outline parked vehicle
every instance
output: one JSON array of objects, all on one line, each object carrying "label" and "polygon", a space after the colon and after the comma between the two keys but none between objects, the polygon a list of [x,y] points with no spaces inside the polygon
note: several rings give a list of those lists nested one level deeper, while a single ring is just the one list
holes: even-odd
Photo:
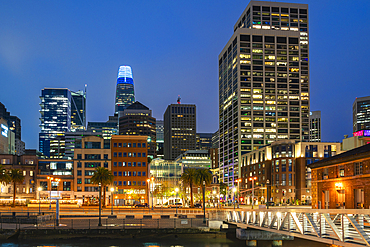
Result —
[{"label": "parked vehicle", "polygon": [[170,197],[163,205],[164,205],[164,207],[174,208],[178,207],[179,208],[183,207],[183,203],[181,198]]},{"label": "parked vehicle", "polygon": [[143,208],[148,207],[148,204],[146,203],[142,204],[137,204],[133,207],[138,208]]}]

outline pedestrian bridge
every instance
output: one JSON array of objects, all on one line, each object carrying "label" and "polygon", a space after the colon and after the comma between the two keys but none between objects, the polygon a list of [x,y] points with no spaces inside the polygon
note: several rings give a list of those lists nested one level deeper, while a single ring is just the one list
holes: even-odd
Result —
[{"label": "pedestrian bridge", "polygon": [[240,228],[250,228],[283,234],[296,237],[324,243],[345,246],[370,246],[370,209],[310,209],[304,208],[300,209],[278,208],[266,209],[244,210],[244,209],[229,211],[227,213],[227,221],[238,226]]}]

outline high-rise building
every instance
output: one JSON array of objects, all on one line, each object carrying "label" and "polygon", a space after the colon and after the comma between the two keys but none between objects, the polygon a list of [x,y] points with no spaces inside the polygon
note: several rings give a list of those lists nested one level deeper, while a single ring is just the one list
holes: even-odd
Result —
[{"label": "high-rise building", "polygon": [[222,51],[219,56],[219,98],[220,172],[224,182],[233,186],[236,178],[240,177],[240,160],[242,155],[278,140],[290,139],[300,141],[309,141],[309,70],[308,27],[308,5],[304,4],[282,3],[259,1],[251,1],[243,12],[234,27],[234,33]]},{"label": "high-rise building", "polygon": [[[85,94],[81,93],[82,92],[75,93],[66,88],[46,88],[42,89],[40,98],[41,102],[40,104],[41,108],[40,112],[41,116],[40,118],[41,124],[40,123],[41,130],[39,134],[39,151],[43,153],[46,157],[50,157],[50,140],[55,138],[58,136],[64,136],[64,134],[72,129],[76,130],[77,129],[84,129],[85,113],[86,109],[85,107],[86,99]],[[74,114],[72,119],[72,108],[75,114]],[[72,122],[73,124],[74,127],[72,128]]]},{"label": "high-rise building", "polygon": [[209,150],[212,146],[212,139],[213,133],[197,133],[196,136],[196,150]]},{"label": "high-rise building", "polygon": [[353,132],[356,132],[362,130],[369,130],[370,128],[370,96],[366,96],[368,97],[364,97],[356,98],[356,99],[353,104]]},{"label": "high-rise building", "polygon": [[80,90],[81,91],[73,92],[71,90],[71,131],[86,130],[86,84],[85,86],[85,90],[84,92]]},{"label": "high-rise building", "polygon": [[127,107],[126,109],[120,112],[119,125],[119,135],[139,135],[148,137],[148,157],[156,158],[156,119],[152,115],[152,111],[148,107],[137,101],[136,102]]},{"label": "high-rise building", "polygon": [[[21,140],[21,121],[17,116],[13,116],[9,113],[4,105],[0,102],[0,118],[2,118],[6,121],[5,125],[8,129],[10,131],[14,133],[14,137],[10,132],[9,135],[9,150],[9,154],[15,154],[19,156],[24,154],[25,147],[25,143]],[[12,146],[14,146],[14,151],[12,147]],[[13,150],[14,152],[10,151]]]},{"label": "high-rise building", "polygon": [[174,160],[180,155],[186,151],[196,149],[196,106],[189,104],[172,104],[167,107],[164,116],[164,160]]},{"label": "high-rise building", "polygon": [[163,158],[164,156],[164,121],[162,120],[157,120],[156,123],[156,141],[157,147],[156,151],[157,153],[157,157],[159,157]]},{"label": "high-rise building", "polygon": [[219,130],[217,130],[214,134],[213,132],[212,139],[212,148],[219,148]]},{"label": "high-rise building", "polygon": [[321,111],[312,111],[311,113],[310,111],[309,121],[310,125],[310,130],[309,141],[312,142],[321,142]]},{"label": "high-rise building", "polygon": [[125,109],[130,105],[135,102],[134,85],[133,79],[132,70],[130,66],[120,66],[119,69],[117,79],[116,93],[115,106],[115,112],[117,115],[119,111],[123,111]]}]

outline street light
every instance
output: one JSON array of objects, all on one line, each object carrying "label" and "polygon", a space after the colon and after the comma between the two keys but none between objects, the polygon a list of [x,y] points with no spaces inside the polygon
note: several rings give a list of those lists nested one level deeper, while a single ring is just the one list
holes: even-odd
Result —
[{"label": "street light", "polygon": [[154,210],[153,199],[154,183],[153,185],[154,177],[151,177],[151,182],[152,186],[151,193],[152,197],[151,198],[152,210]]},{"label": "street light", "polygon": [[101,183],[99,183],[99,221],[98,226],[102,226],[101,219],[101,186],[102,188]]},{"label": "street light", "polygon": [[236,181],[238,184],[237,196],[238,202],[238,209],[240,207],[239,204],[240,190],[240,183],[242,180],[241,179],[237,179]]},{"label": "street light", "polygon": [[214,199],[216,195],[216,191],[214,189],[213,191],[213,199],[214,209],[216,207],[215,203],[215,199]]},{"label": "street light", "polygon": [[267,203],[266,204],[268,210],[269,207],[269,191],[268,187],[270,183],[270,181],[268,178],[266,181],[266,185],[267,199]]},{"label": "street light", "polygon": [[252,208],[253,210],[254,202],[254,180],[258,179],[256,178],[258,177],[250,177],[249,180],[252,181]]},{"label": "street light", "polygon": [[49,189],[50,193],[49,194],[49,203],[50,201],[49,206],[49,210],[51,210],[51,181],[55,179],[53,177],[49,177],[48,175],[47,179],[50,181],[50,185]]},{"label": "street light", "polygon": [[113,209],[114,199],[113,197],[114,193],[114,189],[115,191],[114,187],[112,187],[110,188],[112,201],[111,204],[111,215],[113,215]]},{"label": "street light", "polygon": [[150,208],[150,202],[149,204],[150,196],[150,180],[148,177],[147,181],[148,189],[148,201],[147,202],[149,210]]},{"label": "street light", "polygon": [[178,198],[178,193],[179,189],[177,188],[175,188],[176,196],[175,200],[176,212],[176,218],[178,214],[178,207],[176,202],[177,196]]},{"label": "street light", "polygon": [[234,211],[235,209],[235,193],[237,189],[234,187],[232,190],[234,194],[234,201],[233,199],[234,207]]},{"label": "street light", "polygon": [[41,197],[40,196],[40,192],[42,191],[42,187],[38,187],[39,195],[39,215],[41,215],[41,211],[40,202]]},{"label": "street light", "polygon": [[203,223],[206,223],[206,219],[205,216],[206,218],[205,213],[205,181],[203,181]]}]

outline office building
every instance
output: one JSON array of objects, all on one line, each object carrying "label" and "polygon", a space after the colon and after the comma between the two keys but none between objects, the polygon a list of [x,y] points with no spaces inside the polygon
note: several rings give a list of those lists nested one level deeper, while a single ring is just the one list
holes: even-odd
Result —
[{"label": "office building", "polygon": [[213,133],[197,133],[196,136],[196,150],[209,150],[212,146],[212,139]]},{"label": "office building", "polygon": [[85,91],[81,91],[73,92],[71,90],[71,131],[81,131],[86,130],[86,84],[85,87]]},{"label": "office building", "polygon": [[362,130],[370,130],[370,96],[366,96],[368,97],[364,97],[356,98],[353,104],[353,132],[356,132]]},{"label": "office building", "polygon": [[309,141],[312,142],[321,142],[321,111],[312,111],[311,113],[310,111],[309,122],[310,130]]},{"label": "office building", "polygon": [[104,139],[111,139],[112,135],[118,135],[118,126],[117,122],[108,120],[107,122],[88,122],[88,124],[87,131],[95,133],[100,134],[102,135]]},{"label": "office building", "polygon": [[[46,157],[50,157],[50,140],[62,135],[66,132],[78,129],[84,129],[84,121],[86,108],[85,107],[85,95],[81,92],[75,93],[66,88],[46,88],[42,89],[40,98],[41,102],[40,104],[41,108],[40,112],[41,116],[40,118],[41,124],[40,123],[41,130],[39,134],[39,151],[43,153]],[[73,123],[74,127],[72,129],[72,108],[74,113],[73,118]]]},{"label": "office building", "polygon": [[157,146],[156,151],[158,159],[159,158],[164,158],[164,121],[162,120],[156,120],[156,142]]},{"label": "office building", "polygon": [[309,65],[308,32],[308,5],[304,4],[282,3],[262,1],[251,1],[243,12],[234,27],[234,33],[223,49],[219,56],[219,106],[220,168],[223,175],[223,182],[229,185],[233,185],[236,178],[240,177],[240,164],[241,156],[247,153],[278,140],[290,139],[300,141],[309,141]]},{"label": "office building", "polygon": [[115,192],[115,205],[133,205],[136,203],[148,203],[148,190],[147,181],[149,173],[147,162],[147,153],[148,149],[147,144],[147,136],[123,135],[113,135],[111,141],[111,152],[112,172],[114,176],[114,186],[119,190]]},{"label": "office building", "polygon": [[[240,188],[241,194],[245,201],[250,204],[252,201],[252,178],[254,185],[254,193],[256,202],[265,203],[267,199],[267,188],[269,191],[269,201],[273,201],[277,204],[286,203],[290,204],[298,202],[304,204],[311,204],[312,197],[311,180],[311,171],[309,165],[318,161],[335,155],[340,153],[340,143],[306,142],[300,142],[292,140],[280,140],[254,151],[248,153],[242,156]],[[237,186],[236,182],[233,186]]]},{"label": "office building", "polygon": [[214,134],[213,132],[212,139],[212,148],[219,148],[219,130],[217,130]]},{"label": "office building", "polygon": [[119,123],[119,135],[139,135],[148,137],[148,157],[156,158],[156,119],[152,115],[152,111],[148,107],[137,101],[132,104],[122,111],[120,112]]},{"label": "office building", "polygon": [[[73,172],[74,178],[75,198],[80,198],[84,200],[84,203],[93,203],[93,198],[98,198],[99,195],[98,190],[98,185],[91,182],[91,179],[97,167],[103,167],[111,171],[111,157],[110,140],[104,138],[100,136],[85,136],[76,140],[74,149]],[[108,193],[106,193],[106,197],[109,197]]]},{"label": "office building", "polygon": [[164,156],[165,160],[174,160],[183,153],[188,150],[196,150],[196,106],[191,104],[172,104],[167,107],[164,116]]},{"label": "office building", "polygon": [[[21,121],[17,116],[13,116],[9,113],[4,105],[0,102],[0,118],[2,118],[7,122],[3,122],[3,123],[8,129],[8,131],[10,131],[14,133],[14,137],[13,135],[9,133],[9,137],[8,141],[10,141],[9,146],[10,144],[10,149],[9,147],[10,153],[8,154],[15,154],[19,156],[24,154],[25,147],[25,143],[21,140]],[[14,149],[13,147],[14,144]]]},{"label": "office building", "polygon": [[117,114],[125,109],[130,105],[135,102],[134,85],[132,70],[130,66],[120,66],[119,69],[117,79],[116,93],[115,104],[115,114]]},{"label": "office building", "polygon": [[[101,133],[97,132],[85,131],[76,131],[74,132],[66,132],[65,135],[65,158],[70,159],[72,160],[74,157],[74,152],[76,145],[79,146],[83,145],[81,143],[83,138],[89,136],[98,136],[98,137],[102,136]],[[107,142],[110,143],[110,140],[108,139],[103,139]]]},{"label": "office building", "polygon": [[178,186],[181,178],[181,166],[178,162],[156,158],[151,161],[149,165],[150,167],[150,177],[154,177],[155,188],[163,186],[165,186],[169,188],[174,188]]}]

